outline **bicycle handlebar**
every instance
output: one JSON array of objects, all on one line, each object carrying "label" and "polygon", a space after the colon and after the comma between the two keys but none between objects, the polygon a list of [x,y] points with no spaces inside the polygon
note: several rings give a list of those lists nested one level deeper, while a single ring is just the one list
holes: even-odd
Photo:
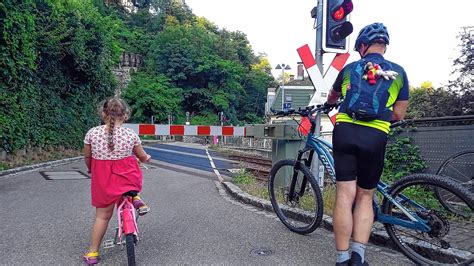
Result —
[{"label": "bicycle handlebar", "polygon": [[392,121],[390,127],[390,128],[394,128],[403,126],[407,124],[408,122],[405,120],[400,120],[398,121]]},{"label": "bicycle handlebar", "polygon": [[[337,108],[342,102],[340,101],[333,105],[331,105],[319,104],[315,106],[314,105],[305,107],[306,108],[298,108],[298,110],[293,109],[289,109],[275,112],[275,110],[271,109],[271,110],[277,117],[281,117],[288,116],[296,114],[304,117],[308,117],[311,121],[312,119],[312,115],[317,112],[320,111],[327,114],[334,108]],[[404,126],[408,124],[409,123],[405,120],[401,120],[397,121],[391,121],[391,123],[390,128],[394,128]]]},{"label": "bicycle handlebar", "polygon": [[315,113],[319,111],[320,111],[327,114],[330,111],[338,106],[339,106],[340,102],[337,103],[333,105],[329,105],[319,104],[315,106],[314,105],[308,106],[304,108],[298,108],[298,110],[293,109],[289,109],[275,112],[274,110],[270,110],[278,117],[282,117],[296,114],[302,116],[306,117],[310,117]]}]

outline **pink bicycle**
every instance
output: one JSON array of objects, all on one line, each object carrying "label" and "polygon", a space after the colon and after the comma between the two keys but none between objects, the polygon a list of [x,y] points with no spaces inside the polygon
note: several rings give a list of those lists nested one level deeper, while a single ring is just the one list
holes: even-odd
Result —
[{"label": "pink bicycle", "polygon": [[119,245],[126,247],[127,255],[128,265],[135,265],[135,246],[139,240],[138,233],[137,219],[139,217],[135,208],[133,204],[132,197],[137,195],[137,191],[130,191],[123,194],[121,198],[116,204],[118,224],[115,235],[114,239],[110,240],[104,241],[103,248],[110,248]]}]

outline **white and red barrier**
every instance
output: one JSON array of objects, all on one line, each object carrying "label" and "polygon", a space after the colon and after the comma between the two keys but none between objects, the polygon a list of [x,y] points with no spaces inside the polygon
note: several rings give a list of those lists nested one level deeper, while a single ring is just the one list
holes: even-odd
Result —
[{"label": "white and red barrier", "polygon": [[246,127],[222,126],[216,126],[194,125],[171,125],[149,124],[124,124],[124,128],[130,128],[139,135],[163,135],[167,136],[171,135],[186,136],[237,136],[246,137]]}]

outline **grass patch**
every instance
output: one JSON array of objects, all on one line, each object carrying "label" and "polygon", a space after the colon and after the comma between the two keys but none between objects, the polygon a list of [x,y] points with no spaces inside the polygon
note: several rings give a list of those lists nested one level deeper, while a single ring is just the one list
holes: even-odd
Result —
[{"label": "grass patch", "polygon": [[0,171],[7,170],[11,168],[12,167],[8,164],[3,162],[0,162]]},{"label": "grass patch", "polygon": [[233,178],[234,183],[242,185],[250,185],[255,183],[256,181],[255,177],[244,169],[240,169],[236,175]]},{"label": "grass patch", "polygon": [[7,154],[6,160],[0,163],[0,171],[28,165],[36,164],[61,159],[74,157],[82,155],[82,151],[74,149],[67,149],[63,147],[48,147],[41,149],[31,149],[23,153]]},{"label": "grass patch", "polygon": [[256,179],[254,175],[248,172],[244,169],[243,168],[239,170],[239,171],[233,178],[233,182],[240,188],[245,192],[251,195],[264,199],[269,200],[269,196],[267,183]]},{"label": "grass patch", "polygon": [[335,185],[331,183],[331,184],[326,183],[322,191],[322,195],[324,206],[324,214],[331,216],[333,215],[333,209],[335,205],[336,195],[336,189]]},{"label": "grass patch", "polygon": [[[263,182],[255,178],[253,174],[248,172],[242,168],[233,178],[233,183],[237,185],[241,190],[253,196],[263,199],[269,200],[268,182]],[[324,188],[322,192],[324,207],[324,214],[332,216],[336,195],[336,190],[335,185],[327,183]],[[310,210],[314,208],[314,198],[304,197],[302,199],[301,206],[303,209]],[[308,202],[304,202],[306,198]]]}]

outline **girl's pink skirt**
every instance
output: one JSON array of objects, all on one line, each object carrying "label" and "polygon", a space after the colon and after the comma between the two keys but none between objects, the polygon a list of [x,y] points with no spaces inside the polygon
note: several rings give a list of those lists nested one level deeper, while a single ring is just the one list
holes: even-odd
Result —
[{"label": "girl's pink skirt", "polygon": [[99,208],[103,208],[115,203],[119,200],[123,193],[133,190],[140,192],[142,188],[142,178],[143,180],[142,172],[135,157],[133,155],[119,160],[99,160],[92,158],[91,163],[91,191],[92,205]]}]

